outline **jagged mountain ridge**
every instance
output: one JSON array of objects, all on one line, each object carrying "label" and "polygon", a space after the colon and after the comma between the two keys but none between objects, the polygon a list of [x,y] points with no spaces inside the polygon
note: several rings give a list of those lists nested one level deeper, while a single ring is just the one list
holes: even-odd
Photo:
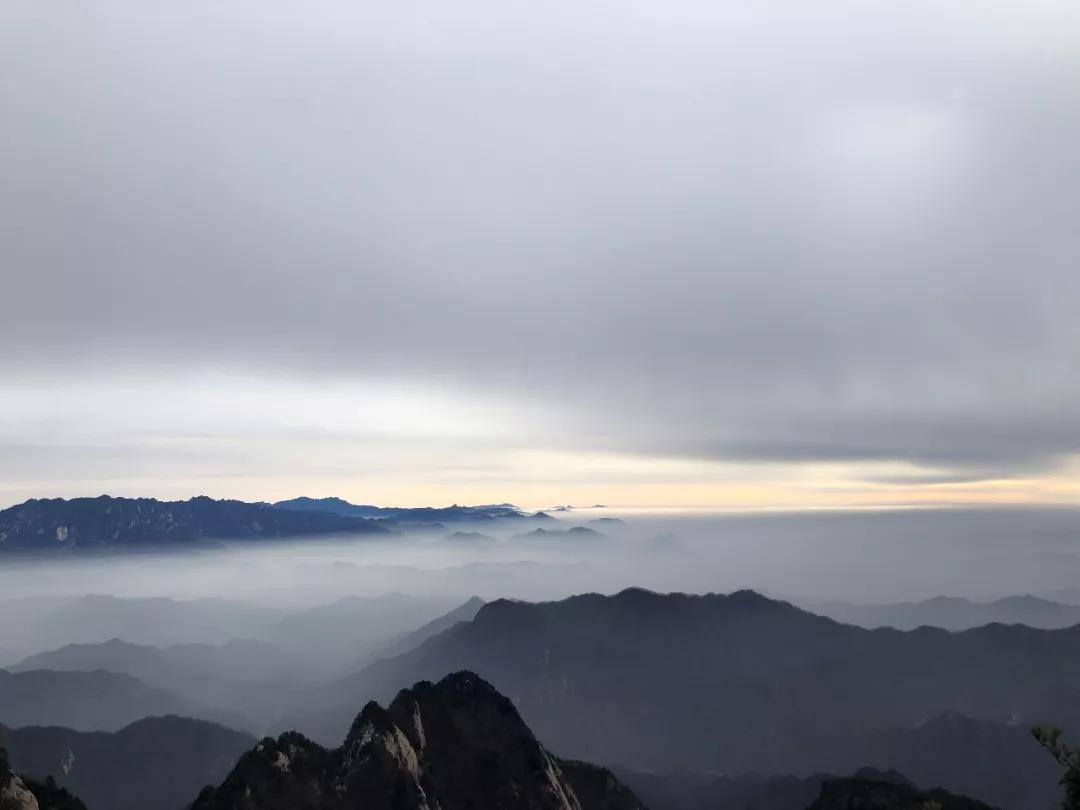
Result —
[{"label": "jagged mountain ridge", "polygon": [[467,810],[472,807],[499,810],[644,810],[633,794],[605,770],[556,758],[537,741],[511,702],[473,673],[457,672],[435,683],[421,682],[399,693],[386,709],[369,702],[352,725],[341,747],[329,751],[295,732],[264,740],[242,758],[220,787],[203,790],[191,810],[273,810],[300,807],[316,810]]},{"label": "jagged mountain ridge", "polygon": [[994,623],[1007,624],[1022,624],[1033,628],[1058,629],[1080,624],[1080,607],[1027,594],[1005,597],[987,602],[976,602],[962,598],[942,596],[915,602],[902,602],[887,604],[860,604],[831,601],[797,600],[796,604],[808,610],[844,622],[868,628],[889,627],[906,630],[927,626],[959,631]]}]

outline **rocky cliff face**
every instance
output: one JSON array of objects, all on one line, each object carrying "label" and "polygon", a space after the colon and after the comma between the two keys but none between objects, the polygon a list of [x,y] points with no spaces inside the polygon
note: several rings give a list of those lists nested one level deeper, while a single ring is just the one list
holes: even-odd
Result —
[{"label": "rocky cliff face", "polygon": [[38,802],[32,793],[18,776],[15,775],[9,770],[6,751],[0,748],[0,810],[39,810]]},{"label": "rocky cliff face", "polygon": [[522,720],[512,703],[474,673],[462,672],[448,676],[437,684],[423,682],[399,693],[387,709],[370,702],[354,722],[342,747],[328,751],[295,732],[264,740],[243,757],[221,787],[204,789],[192,810],[283,810],[300,807],[322,810],[470,810],[644,810],[638,800],[605,769],[561,761],[543,748]]},{"label": "rocky cliff face", "polygon": [[10,771],[6,750],[0,747],[0,810],[87,810],[84,804],[65,789],[61,788],[50,778],[42,782],[21,778]]}]

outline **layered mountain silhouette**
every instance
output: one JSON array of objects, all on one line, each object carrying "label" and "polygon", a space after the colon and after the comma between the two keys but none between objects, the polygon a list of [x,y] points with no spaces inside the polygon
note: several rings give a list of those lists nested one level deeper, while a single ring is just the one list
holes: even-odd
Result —
[{"label": "layered mountain silhouette", "polygon": [[130,675],[99,670],[87,672],[69,672],[46,670],[34,670],[16,673],[0,670],[0,722],[10,727],[29,725],[61,725],[83,730],[115,730],[146,716],[175,713],[189,714],[199,711],[182,697],[165,690],[153,688]]},{"label": "layered mountain silhouette", "polygon": [[[325,690],[322,707],[313,709],[308,728],[321,738],[343,733],[332,717],[366,697],[386,698],[398,683],[436,677],[442,672],[471,668],[510,696],[539,735],[562,753],[587,760],[642,769],[780,773],[849,773],[862,766],[893,767],[898,744],[921,745],[917,733],[882,742],[889,730],[913,729],[944,712],[956,712],[997,726],[1048,723],[1073,727],[1080,725],[1075,689],[1080,680],[1080,628],[1050,631],[995,625],[957,633],[928,628],[907,632],[885,629],[873,631],[839,623],[749,591],[723,595],[657,594],[633,588],[613,596],[583,595],[557,602],[534,604],[501,600],[484,605],[472,622],[459,624],[408,653],[373,665]],[[987,757],[986,766],[1024,785],[1018,772],[1035,743],[1012,734],[1004,748],[959,733]],[[989,802],[1002,802],[989,784],[973,795]],[[883,761],[866,761],[866,750],[877,750]],[[942,763],[942,772],[954,776],[957,771]],[[944,788],[958,789],[942,776]]]},{"label": "layered mountain silhouette", "polygon": [[836,620],[869,628],[890,627],[907,630],[926,625],[951,630],[964,630],[992,623],[1019,624],[1037,628],[1052,629],[1069,627],[1080,623],[1080,606],[1061,603],[1031,595],[1007,597],[988,602],[975,602],[961,598],[941,596],[921,601],[873,605],[830,601],[801,601],[799,606]]},{"label": "layered mountain silhouette", "polygon": [[549,529],[541,527],[527,532],[515,535],[513,539],[544,541],[576,541],[576,542],[607,539],[606,535],[594,529],[582,526],[576,526],[566,529]]},{"label": "layered mountain silhouette", "polygon": [[164,690],[183,699],[188,707],[202,707],[201,717],[212,711],[222,717],[233,716],[243,728],[262,729],[277,715],[283,702],[290,701],[306,685],[303,659],[267,642],[238,640],[219,646],[199,644],[176,645],[164,648],[130,644],[117,638],[100,644],[74,644],[31,656],[9,669],[15,673],[45,670],[64,672],[90,672],[98,670],[130,675],[153,688]]},{"label": "layered mountain silhouette", "polygon": [[559,759],[543,748],[523,721],[512,703],[475,674],[459,671],[434,684],[426,681],[400,692],[385,710],[373,701],[363,708],[340,747],[329,751],[295,732],[265,739],[243,757],[221,785],[203,790],[191,810],[283,810],[302,807],[312,810],[466,810],[474,808],[499,808],[503,810],[637,810],[643,806],[610,772],[594,766]]},{"label": "layered mountain silhouette", "polygon": [[474,596],[454,609],[436,618],[413,631],[400,637],[390,644],[378,651],[378,657],[383,658],[394,657],[416,648],[429,639],[447,630],[461,622],[472,621],[486,602],[479,597]]},{"label": "layered mountain silhouette", "polygon": [[280,610],[231,600],[211,598],[180,600],[162,597],[123,598],[109,595],[88,594],[75,597],[35,597],[0,601],[0,611],[19,617],[19,621],[0,623],[0,636],[7,647],[24,651],[20,659],[31,653],[53,649],[71,643],[100,643],[118,637],[135,644],[163,646],[197,643],[221,645],[234,639],[255,638],[267,639],[287,614]]},{"label": "layered mountain silhouette", "polygon": [[187,805],[204,785],[221,781],[230,771],[239,756],[254,744],[254,737],[212,723],[173,716],[143,719],[113,733],[83,732],[57,727],[0,728],[0,747],[7,747],[12,768],[23,776],[45,784],[51,779],[58,786],[78,796],[90,810],[179,810]]},{"label": "layered mountain silhouette", "polygon": [[188,545],[209,539],[270,539],[341,533],[360,534],[387,534],[387,528],[375,521],[359,517],[348,517],[324,511],[299,511],[275,508],[267,504],[213,499],[203,496],[184,501],[169,502],[146,498],[131,499],[102,496],[95,498],[32,500],[0,511],[0,552],[133,550]]},{"label": "layered mountain silhouette", "polygon": [[438,524],[481,524],[499,521],[521,522],[528,521],[550,522],[555,520],[543,512],[526,513],[509,504],[473,506],[454,505],[447,507],[386,507],[353,504],[340,498],[333,497],[316,499],[305,497],[276,502],[273,507],[284,510],[317,511],[341,516],[383,520],[403,526],[432,526]]}]

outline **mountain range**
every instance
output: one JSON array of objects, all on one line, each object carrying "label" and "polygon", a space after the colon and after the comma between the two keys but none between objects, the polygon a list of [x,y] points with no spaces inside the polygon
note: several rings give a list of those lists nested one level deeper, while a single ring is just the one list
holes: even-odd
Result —
[{"label": "mountain range", "polygon": [[55,499],[33,499],[0,511],[0,552],[22,553],[127,551],[183,548],[223,540],[266,540],[343,534],[381,536],[422,528],[441,529],[448,523],[468,526],[504,523],[518,527],[555,522],[546,513],[524,513],[509,505],[400,508],[355,505],[338,498],[298,498],[273,504],[211,499],[203,495],[182,501],[102,496],[93,498]]},{"label": "mountain range", "polygon": [[267,504],[212,499],[204,496],[172,502],[146,498],[131,499],[102,496],[95,498],[32,500],[0,511],[0,552],[138,550],[190,546],[207,540],[226,539],[270,539],[332,534],[385,535],[389,530],[375,521],[323,512],[277,509]]},{"label": "mountain range", "polygon": [[[889,768],[900,754],[953,790],[968,785],[963,757],[986,757],[980,768],[995,777],[971,792],[975,797],[1014,808],[1026,808],[1056,787],[1048,770],[1025,773],[1038,746],[1020,728],[1032,723],[1080,726],[1080,628],[1050,631],[998,624],[957,633],[928,628],[908,632],[848,626],[749,591],[723,595],[658,594],[632,588],[614,596],[584,595],[552,603],[490,602],[481,608],[472,622],[458,624],[404,655],[378,662],[324,690],[301,724],[319,739],[340,735],[343,706],[392,694],[395,684],[438,677],[439,673],[470,668],[504,690],[542,738],[564,755],[631,768],[777,773],[848,773],[864,765]],[[917,756],[932,736],[943,760],[937,772]],[[934,721],[947,712],[987,726]],[[1019,785],[1022,798],[1000,788],[1005,784]]]},{"label": "mountain range", "polygon": [[447,507],[382,507],[370,505],[357,505],[337,497],[319,498],[300,497],[274,503],[275,508],[292,511],[321,512],[347,517],[382,520],[406,527],[467,523],[472,524],[484,524],[498,521],[521,522],[555,522],[553,518],[543,512],[525,513],[510,504],[475,506],[454,505]]},{"label": "mountain range", "polygon": [[861,604],[832,601],[797,600],[796,604],[815,613],[833,618],[839,621],[869,628],[886,627],[908,630],[924,626],[937,627],[949,630],[964,630],[992,623],[1009,624],[1022,624],[1030,627],[1052,629],[1069,627],[1080,623],[1080,606],[1061,603],[1029,594],[1006,597],[987,602],[976,602],[961,598],[942,596],[920,601],[885,604]]},{"label": "mountain range", "polygon": [[0,721],[11,727],[27,725],[62,725],[81,730],[114,730],[147,716],[169,714],[212,716],[212,712],[204,712],[177,694],[161,689],[151,687],[130,675],[101,670],[68,672],[47,670],[34,670],[16,673],[0,669]]},{"label": "mountain range", "polygon": [[112,733],[76,731],[60,727],[26,727],[11,730],[0,725],[0,748],[8,749],[12,770],[41,783],[50,779],[79,797],[92,810],[178,810],[187,806],[204,786],[224,779],[242,753],[254,744],[254,737],[212,723],[173,716],[145,718]]}]

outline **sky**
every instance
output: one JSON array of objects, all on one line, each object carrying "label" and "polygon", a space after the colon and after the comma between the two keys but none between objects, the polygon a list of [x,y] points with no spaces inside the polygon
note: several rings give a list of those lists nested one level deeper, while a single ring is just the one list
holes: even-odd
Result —
[{"label": "sky", "polygon": [[34,497],[108,494],[258,499],[337,495],[361,502],[768,506],[1080,501],[1080,149],[1080,6],[1071,0],[947,2],[629,0],[625,2],[250,0],[109,0],[88,4],[7,0],[0,12],[0,507]]}]

